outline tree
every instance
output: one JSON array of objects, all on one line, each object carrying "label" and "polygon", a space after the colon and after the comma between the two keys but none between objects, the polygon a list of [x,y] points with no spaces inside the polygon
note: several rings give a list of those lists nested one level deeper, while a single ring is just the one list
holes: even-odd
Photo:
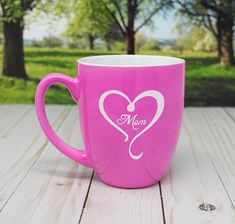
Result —
[{"label": "tree", "polygon": [[175,45],[176,49],[179,50],[180,54],[183,54],[184,50],[186,46],[185,47],[186,41],[185,43],[186,39],[186,31],[187,33],[185,26],[186,28],[185,24],[177,22],[177,23],[174,24],[172,31],[176,34]]},{"label": "tree", "polygon": [[159,44],[158,44],[157,40],[151,37],[146,37],[143,33],[139,32],[136,36],[135,46],[136,50],[137,51],[141,51],[156,50],[160,50]]},{"label": "tree", "polygon": [[137,34],[136,33],[135,42],[135,49],[137,52],[141,50],[142,46],[144,46],[147,40],[146,35],[145,37],[144,33],[140,32]]},{"label": "tree", "polygon": [[[107,14],[103,4],[99,1],[89,0],[81,0],[77,2],[73,2],[72,12],[70,11],[72,15],[69,19],[69,22],[67,28],[65,32],[65,35],[71,39],[78,39],[85,36],[88,41],[89,49],[94,49],[94,42],[97,37],[104,37],[104,36],[109,28],[109,23],[108,14]],[[68,2],[64,2],[64,4],[69,4],[69,0]]]},{"label": "tree", "polygon": [[58,37],[51,35],[44,37],[43,39],[39,41],[37,40],[32,40],[31,46],[34,47],[43,47],[54,48],[58,48],[63,46],[63,41]]},{"label": "tree", "polygon": [[206,0],[191,0],[189,1],[179,0],[174,1],[180,6],[180,10],[182,14],[187,16],[198,25],[204,26],[207,29],[214,35],[217,41],[218,56],[220,59],[220,63],[225,66],[231,66],[235,65],[234,53],[233,48],[233,37],[235,18],[235,6],[233,0],[216,0],[212,1]]},{"label": "tree", "polygon": [[108,27],[105,33],[101,38],[105,41],[107,49],[107,50],[111,51],[113,47],[114,46],[112,46],[114,42],[121,41],[123,40],[123,38],[122,34],[117,26],[117,25],[113,20],[109,20]]},{"label": "tree", "polygon": [[1,20],[3,27],[3,35],[4,39],[3,48],[3,59],[2,74],[8,76],[15,76],[20,78],[27,79],[27,75],[26,73],[24,60],[23,41],[24,19],[24,15],[28,10],[32,10],[36,3],[36,0],[0,0],[1,8]]},{"label": "tree", "polygon": [[164,0],[107,0],[100,0],[104,5],[106,10],[117,25],[125,39],[126,45],[126,52],[129,54],[135,54],[135,36],[138,31],[147,24],[149,23],[154,15],[165,7],[170,5],[172,1],[168,0],[162,1]]},{"label": "tree", "polygon": [[199,51],[216,52],[217,48],[216,45],[216,41],[214,37],[211,32],[210,32],[206,29],[203,27],[192,27],[187,33],[185,41],[186,47],[188,50]]}]

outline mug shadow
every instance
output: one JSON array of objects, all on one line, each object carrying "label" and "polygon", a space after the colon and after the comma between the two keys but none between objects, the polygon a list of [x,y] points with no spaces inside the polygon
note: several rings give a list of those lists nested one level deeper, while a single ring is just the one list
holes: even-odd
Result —
[{"label": "mug shadow", "polygon": [[[93,170],[89,168],[79,164],[66,158],[67,159],[60,160],[62,159],[44,159],[40,161],[40,165],[39,163],[34,170],[35,173],[39,175],[50,176],[52,176],[56,178],[77,179],[86,180],[90,180],[92,176],[93,175],[93,182],[94,181],[103,183],[99,178],[95,172],[94,176],[93,174]],[[191,156],[190,155],[189,153],[185,153],[185,151],[183,150],[178,149],[175,154],[171,162],[171,164],[166,173],[161,179],[160,182],[162,183],[169,182],[171,177],[171,176],[176,174],[180,176],[181,174],[186,178],[184,170],[191,169],[192,164],[187,162],[186,163],[184,162],[192,159],[188,158]],[[148,187],[152,187],[154,186],[150,186]],[[158,183],[155,184],[158,185]],[[192,175],[191,173],[190,176]]]}]

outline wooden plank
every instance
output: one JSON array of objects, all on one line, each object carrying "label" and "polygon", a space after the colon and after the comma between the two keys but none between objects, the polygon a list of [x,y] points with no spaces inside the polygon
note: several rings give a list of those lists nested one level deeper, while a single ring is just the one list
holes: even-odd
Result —
[{"label": "wooden plank", "polygon": [[[167,224],[172,224],[191,223],[189,224],[208,223],[219,224],[224,223],[229,224],[235,223],[235,212],[217,169],[214,165],[213,160],[217,156],[215,153],[212,158],[213,151],[217,151],[217,153],[224,153],[217,150],[223,150],[217,146],[218,142],[222,143],[226,139],[220,139],[218,135],[218,130],[214,130],[213,136],[210,129],[210,126],[218,126],[209,118],[218,113],[218,109],[207,109],[187,108],[184,117],[183,126],[180,139],[175,156],[173,160],[169,171],[165,178],[161,182],[164,205],[165,216]],[[219,161],[217,165],[223,167],[223,164],[227,161]],[[201,113],[206,114],[207,119],[202,117]]]},{"label": "wooden plank", "polygon": [[[0,211],[5,205],[10,197],[26,175],[31,168],[35,162],[39,157],[47,143],[47,141],[40,128],[37,120],[35,115],[35,111],[31,105],[31,110],[21,119],[17,122],[15,128],[7,129],[0,137]],[[49,105],[47,112],[53,126],[56,127],[62,122],[63,118],[68,110],[68,108],[61,106],[56,106],[50,107]],[[19,107],[12,106],[12,110],[14,112],[11,116],[7,116],[6,122],[10,122],[9,119],[13,120],[17,120],[17,118],[20,118],[18,111],[22,109]]]},{"label": "wooden plank", "polygon": [[[1,114],[0,120],[2,120],[2,117],[8,115],[8,111],[9,113],[13,107],[17,107],[19,105],[14,105],[4,104],[0,104],[0,116]],[[20,108],[25,108],[26,105],[20,105]],[[31,105],[28,107],[33,107]]]},{"label": "wooden plank", "polygon": [[[235,124],[234,122],[225,110],[221,108],[211,109],[202,109],[198,115],[198,117],[202,120],[203,126],[196,126],[196,120],[195,122],[195,126],[201,134],[201,137],[203,141],[208,154],[221,180],[222,181],[230,199],[233,207],[235,211],[235,148]],[[211,147],[208,147],[208,141],[205,140],[210,138],[211,142]],[[192,115],[193,117],[193,110]]]},{"label": "wooden plank", "polygon": [[[11,107],[10,105],[0,104],[0,121],[4,120],[4,118],[8,113],[10,111]],[[25,107],[20,107],[23,108]]]},{"label": "wooden plank", "polygon": [[[20,224],[31,223],[37,224],[46,223],[54,224],[52,223],[78,223],[89,184],[92,173],[92,170],[79,165],[63,155],[50,144],[48,144],[45,150],[42,152],[40,157],[31,169],[28,174],[4,208],[0,216],[0,223],[16,223]],[[80,133],[77,122],[77,110],[74,106],[61,126],[58,132],[63,139],[75,147],[82,147],[81,133]]]},{"label": "wooden plank", "polygon": [[81,218],[80,223],[85,224],[96,224],[100,223],[105,224],[118,224],[122,223],[135,224],[148,224],[156,223],[160,224],[163,223],[163,220],[159,187],[158,185],[142,189],[127,189],[129,190],[115,188],[104,184],[95,176],[92,182],[85,209]]},{"label": "wooden plank", "polygon": [[231,107],[226,107],[228,108],[224,108],[225,110],[234,122],[235,122],[235,108]]},{"label": "wooden plank", "polygon": [[33,109],[32,105],[0,105],[0,138],[3,137],[6,132],[12,130],[10,129],[14,128],[17,123],[18,122],[25,116],[30,112],[29,111]]}]

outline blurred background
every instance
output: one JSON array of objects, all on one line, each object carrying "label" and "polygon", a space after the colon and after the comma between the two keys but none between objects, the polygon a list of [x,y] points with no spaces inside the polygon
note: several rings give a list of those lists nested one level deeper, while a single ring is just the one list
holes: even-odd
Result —
[{"label": "blurred background", "polygon": [[[229,0],[125,0],[0,0],[1,6],[0,43],[0,103],[34,103],[34,96],[37,84],[46,74],[57,72],[72,76],[76,76],[76,60],[82,57],[107,54],[135,54],[168,55],[184,58],[187,62],[186,77],[186,89],[185,106],[235,106],[235,66],[234,53],[235,39],[234,35],[235,21],[235,0]],[[72,104],[73,100],[65,88],[58,86],[53,86],[47,93],[46,103],[61,104]]]}]

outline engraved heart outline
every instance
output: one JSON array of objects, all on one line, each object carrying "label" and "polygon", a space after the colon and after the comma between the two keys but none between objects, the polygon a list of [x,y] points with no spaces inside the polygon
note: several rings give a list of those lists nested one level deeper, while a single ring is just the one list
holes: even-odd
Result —
[{"label": "engraved heart outline", "polygon": [[136,140],[137,139],[154,125],[160,117],[164,109],[164,98],[162,94],[158,91],[154,90],[148,90],[141,93],[132,101],[131,101],[127,95],[122,92],[118,90],[108,90],[101,95],[99,101],[99,109],[102,115],[106,120],[109,124],[115,128],[125,136],[124,142],[128,142],[129,138],[128,134],[119,126],[114,122],[111,119],[106,112],[104,108],[104,103],[106,98],[110,95],[118,95],[122,97],[128,101],[129,105],[127,105],[127,110],[132,113],[135,109],[135,103],[142,99],[146,97],[152,97],[156,102],[158,106],[156,112],[151,121],[143,130],[136,135],[135,136],[131,141],[128,148],[129,154],[132,159],[137,160],[141,158],[143,154],[143,152],[142,152],[138,155],[134,155],[131,150],[131,148],[133,144]]}]

